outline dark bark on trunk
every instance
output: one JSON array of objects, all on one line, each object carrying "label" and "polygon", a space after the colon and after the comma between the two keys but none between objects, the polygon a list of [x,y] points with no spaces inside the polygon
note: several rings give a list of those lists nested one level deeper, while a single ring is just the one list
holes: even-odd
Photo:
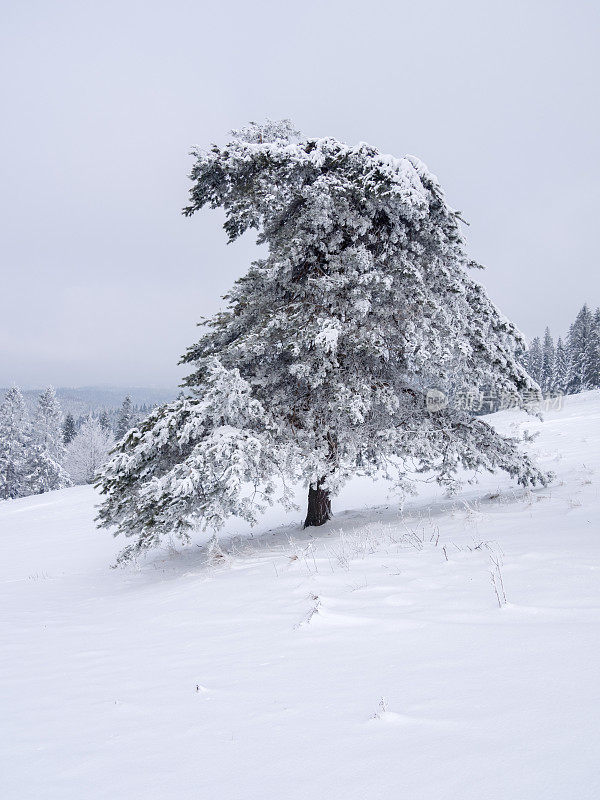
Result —
[{"label": "dark bark on trunk", "polygon": [[321,526],[331,518],[331,506],[330,491],[320,488],[324,480],[319,480],[314,486],[312,483],[309,487],[308,498],[308,508],[304,528],[311,526]]}]

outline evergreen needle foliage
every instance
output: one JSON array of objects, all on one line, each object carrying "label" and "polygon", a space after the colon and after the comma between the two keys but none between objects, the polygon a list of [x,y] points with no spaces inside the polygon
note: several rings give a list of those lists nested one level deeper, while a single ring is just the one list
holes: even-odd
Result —
[{"label": "evergreen needle foliage", "polygon": [[63,468],[64,447],[61,426],[61,410],[53,388],[49,387],[40,395],[33,424],[30,420],[21,391],[14,386],[7,393],[0,407],[0,499],[13,499],[66,487],[71,484],[70,477]]},{"label": "evergreen needle foliage", "polygon": [[121,555],[124,559],[173,535],[187,542],[190,530],[200,525],[218,529],[230,514],[254,522],[264,505],[278,500],[289,506],[288,482],[303,480],[313,492],[306,524],[322,524],[330,514],[329,498],[354,474],[383,475],[409,491],[406,471],[433,471],[441,485],[456,489],[458,470],[503,469],[524,485],[548,481],[520,450],[517,441],[498,435],[486,422],[454,406],[430,412],[424,402],[428,388],[493,385],[520,404],[522,393],[539,391],[518,358],[526,346],[519,332],[494,306],[467,269],[478,266],[467,256],[458,213],[448,206],[438,181],[416,157],[392,158],[363,143],[353,147],[331,138],[302,139],[287,121],[251,126],[235,133],[228,145],[196,152],[188,217],[207,206],[226,210],[225,230],[231,242],[252,228],[267,247],[267,258],[256,260],[227,296],[227,309],[205,322],[206,332],[182,359],[190,368],[188,395],[156,410],[118,444],[98,483],[105,497],[98,521],[135,540]]},{"label": "evergreen needle foliage", "polygon": [[600,308],[592,313],[586,304],[580,310],[570,328],[565,344],[560,337],[555,345],[549,329],[545,331],[543,344],[538,336],[533,339],[529,348],[522,358],[523,363],[531,376],[540,386],[545,395],[572,394],[600,387]]}]

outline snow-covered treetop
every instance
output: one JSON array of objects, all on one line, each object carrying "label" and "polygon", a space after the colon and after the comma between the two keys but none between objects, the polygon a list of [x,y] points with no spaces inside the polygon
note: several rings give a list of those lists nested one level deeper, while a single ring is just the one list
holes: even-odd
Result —
[{"label": "snow-covered treetop", "polygon": [[[195,151],[190,205],[183,212],[190,215],[206,205],[225,208],[228,239],[233,240],[252,227],[258,231],[258,242],[268,244],[269,258],[257,262],[228,295],[229,310],[209,322],[216,332],[205,336],[183,359],[193,363],[231,348],[229,363],[244,372],[242,353],[255,345],[258,325],[267,361],[278,357],[282,327],[293,331],[289,348],[306,346],[324,352],[370,353],[378,359],[384,373],[403,374],[405,384],[418,389],[426,385],[487,384],[492,370],[495,387],[511,394],[536,387],[513,355],[526,347],[521,334],[491,303],[480,285],[470,278],[465,268],[478,266],[467,254],[458,213],[448,206],[438,181],[416,157],[393,158],[364,143],[352,147],[331,138],[298,140],[289,121],[247,127],[223,147],[215,145],[207,152]],[[189,382],[192,386],[203,373],[202,364]],[[306,306],[313,307],[312,319],[306,319]]]},{"label": "snow-covered treetop", "polygon": [[231,135],[235,140],[250,143],[270,143],[283,142],[287,143],[300,141],[301,133],[295,128],[289,119],[279,120],[275,121],[268,119],[263,123],[258,123],[252,122],[240,129],[231,131]]},{"label": "snow-covered treetop", "polygon": [[[391,202],[395,210],[410,219],[426,219],[434,206],[447,218],[449,237],[462,242],[457,223],[460,215],[446,206],[439,183],[418,158],[411,156],[399,158],[383,154],[364,142],[352,147],[330,137],[299,140],[300,135],[287,120],[260,125],[254,124],[233,133],[231,141],[223,147],[215,145],[207,152],[196,148],[192,153],[198,158],[190,176],[195,185],[191,192],[192,203],[184,210],[188,216],[206,204],[226,208],[228,219],[226,229],[232,240],[251,227],[262,230],[261,240],[272,240],[280,230],[283,216],[300,209],[290,208],[290,204],[304,199],[307,207],[325,190],[345,196],[348,208],[358,213],[357,225],[368,220],[370,203]],[[320,226],[324,232],[332,232],[332,220],[325,213]],[[340,222],[348,227],[352,221],[349,217]],[[271,180],[276,173],[278,177],[277,184]]]}]

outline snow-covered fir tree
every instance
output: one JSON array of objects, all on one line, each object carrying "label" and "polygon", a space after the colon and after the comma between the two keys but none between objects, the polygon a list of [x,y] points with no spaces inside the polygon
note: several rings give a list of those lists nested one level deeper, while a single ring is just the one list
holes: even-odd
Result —
[{"label": "snow-covered fir tree", "polygon": [[540,385],[544,393],[550,393],[553,381],[555,358],[555,347],[553,338],[548,327],[546,327],[544,336],[542,352],[542,372]]},{"label": "snow-covered fir tree", "polygon": [[70,486],[71,481],[62,466],[65,454],[65,449],[61,424],[62,412],[53,387],[50,386],[40,395],[33,424],[32,435],[28,450],[28,458],[30,466],[31,482],[31,493],[40,493]]},{"label": "snow-covered fir tree", "polygon": [[28,449],[29,483],[28,494],[38,494],[71,486],[72,482],[69,475],[61,464],[49,456],[48,452],[33,438]]},{"label": "snow-covered fir tree", "polygon": [[64,450],[63,433],[61,424],[62,412],[55,391],[51,385],[39,396],[34,423],[34,437],[37,443],[48,453],[50,457],[60,462],[64,456]]},{"label": "snow-covered fir tree", "polygon": [[287,122],[253,126],[236,133],[227,145],[196,152],[188,217],[205,206],[226,210],[225,229],[231,242],[251,228],[258,230],[258,242],[267,246],[267,256],[253,263],[228,294],[228,308],[206,323],[207,331],[183,358],[192,370],[186,382],[190,394],[157,409],[120,441],[98,484],[105,497],[98,522],[134,539],[121,558],[158,544],[163,536],[174,535],[187,542],[190,530],[199,525],[218,529],[230,514],[254,522],[266,503],[290,501],[286,483],[303,479],[310,493],[305,525],[321,525],[331,516],[331,498],[353,474],[384,475],[408,491],[407,470],[432,471],[443,486],[456,488],[458,470],[503,469],[525,486],[549,480],[521,451],[516,440],[500,436],[488,423],[454,404],[433,411],[427,404],[428,389],[491,385],[521,405],[522,393],[540,390],[517,360],[525,344],[519,332],[494,306],[467,270],[478,266],[467,256],[458,213],[448,206],[438,181],[416,157],[390,157],[365,144],[350,146],[331,138],[301,140]]},{"label": "snow-covered fir tree", "polygon": [[124,400],[119,414],[115,434],[117,440],[122,439],[125,435],[134,425],[134,416],[131,396],[126,396]]},{"label": "snow-covered fir tree", "polygon": [[566,349],[560,336],[556,345],[551,391],[561,394],[565,392],[568,383],[569,365]]},{"label": "snow-covered fir tree", "polygon": [[62,429],[63,441],[64,445],[68,445],[74,438],[77,432],[77,428],[73,414],[69,412],[65,417]]},{"label": "snow-covered fir tree", "polygon": [[598,307],[592,316],[591,329],[588,345],[588,353],[587,360],[589,364],[589,381],[592,387],[600,387],[600,310]]},{"label": "snow-covered fir tree", "polygon": [[12,387],[7,393],[0,407],[0,499],[12,499],[25,496],[31,492],[31,468],[30,459],[31,431],[27,412],[23,397],[18,387]]},{"label": "snow-covered fir tree", "polygon": [[90,414],[81,426],[76,435],[67,446],[64,464],[66,469],[74,483],[78,484],[93,483],[100,469],[106,462],[111,449],[114,445],[114,438],[111,432],[106,430],[101,426],[99,421]]},{"label": "snow-covered fir tree", "polygon": [[592,332],[593,316],[586,304],[581,309],[569,331],[567,342],[569,357],[569,380],[566,392],[570,394],[586,390],[593,387],[593,365],[592,346],[593,336]]},{"label": "snow-covered fir tree", "polygon": [[544,360],[542,344],[539,337],[534,337],[527,353],[527,369],[533,380],[543,388],[544,368]]},{"label": "snow-covered fir tree", "polygon": [[104,430],[111,431],[112,429],[109,414],[105,408],[100,414],[98,418],[99,423]]}]

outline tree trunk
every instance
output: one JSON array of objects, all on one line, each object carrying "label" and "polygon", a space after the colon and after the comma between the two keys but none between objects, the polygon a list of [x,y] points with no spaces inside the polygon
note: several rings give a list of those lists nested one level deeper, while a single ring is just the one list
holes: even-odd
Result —
[{"label": "tree trunk", "polygon": [[316,486],[312,484],[309,486],[308,499],[308,508],[304,528],[311,526],[321,526],[331,518],[331,506],[330,491],[320,488],[323,482],[323,478],[317,481]]}]

